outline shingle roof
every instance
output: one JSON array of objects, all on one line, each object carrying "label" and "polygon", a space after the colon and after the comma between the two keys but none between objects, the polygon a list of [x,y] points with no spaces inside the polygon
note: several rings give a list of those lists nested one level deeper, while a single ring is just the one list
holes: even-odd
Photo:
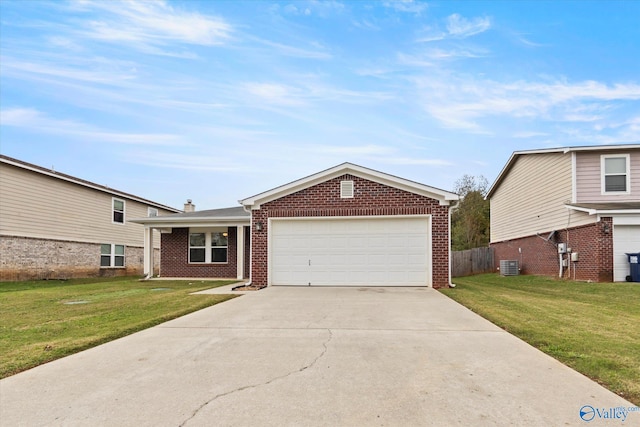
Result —
[{"label": "shingle roof", "polygon": [[232,207],[216,209],[205,210],[167,215],[161,217],[167,219],[188,218],[250,218],[250,213],[246,211],[241,205],[237,207]]}]

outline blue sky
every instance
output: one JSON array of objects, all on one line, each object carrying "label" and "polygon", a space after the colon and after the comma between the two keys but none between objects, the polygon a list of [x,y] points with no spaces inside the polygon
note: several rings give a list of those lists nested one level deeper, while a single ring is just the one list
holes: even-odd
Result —
[{"label": "blue sky", "polygon": [[347,161],[451,191],[462,174],[482,175],[492,182],[514,150],[580,145],[639,143],[640,134],[640,1],[426,1],[157,1],[129,2],[80,0],[47,2],[3,0],[0,4],[0,153],[177,207],[190,197],[199,209],[233,206],[241,199]]}]

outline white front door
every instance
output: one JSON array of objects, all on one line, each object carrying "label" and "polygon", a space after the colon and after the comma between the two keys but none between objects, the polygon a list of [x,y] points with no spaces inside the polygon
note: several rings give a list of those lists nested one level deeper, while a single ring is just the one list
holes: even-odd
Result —
[{"label": "white front door", "polygon": [[270,285],[324,286],[431,286],[430,227],[430,218],[426,216],[410,216],[406,217],[381,217],[290,219],[272,219],[269,231],[269,263]]}]

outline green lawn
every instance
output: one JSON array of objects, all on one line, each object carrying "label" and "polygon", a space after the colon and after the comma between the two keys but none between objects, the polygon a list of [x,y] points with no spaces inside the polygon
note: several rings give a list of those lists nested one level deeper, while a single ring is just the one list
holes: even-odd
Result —
[{"label": "green lawn", "polygon": [[585,283],[557,280],[533,276],[515,276],[507,277],[491,274],[454,279],[457,288],[441,290],[444,293],[497,325],[592,379],[635,404],[640,406],[640,283]]},{"label": "green lawn", "polygon": [[193,292],[234,282],[172,281],[140,281],[136,278],[80,279],[64,281],[0,282],[0,379],[33,367],[106,342],[232,298],[232,295],[188,295]]}]

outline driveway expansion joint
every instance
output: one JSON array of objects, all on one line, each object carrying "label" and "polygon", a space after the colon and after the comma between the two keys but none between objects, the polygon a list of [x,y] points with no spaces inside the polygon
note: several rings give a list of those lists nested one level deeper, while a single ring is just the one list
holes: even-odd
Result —
[{"label": "driveway expansion joint", "polygon": [[193,412],[190,417],[179,425],[181,427],[185,426],[198,415],[199,412],[211,403],[220,398],[242,391],[268,385],[276,381],[290,377],[292,375],[300,373],[316,365],[319,360],[325,355],[328,350],[328,345],[333,338],[333,334],[331,329],[325,329],[328,333],[328,338],[322,343],[323,348],[319,355],[308,364],[296,370],[287,373],[287,374],[276,377],[262,383],[254,384],[243,386],[227,392],[219,394],[204,403],[195,410]]}]

